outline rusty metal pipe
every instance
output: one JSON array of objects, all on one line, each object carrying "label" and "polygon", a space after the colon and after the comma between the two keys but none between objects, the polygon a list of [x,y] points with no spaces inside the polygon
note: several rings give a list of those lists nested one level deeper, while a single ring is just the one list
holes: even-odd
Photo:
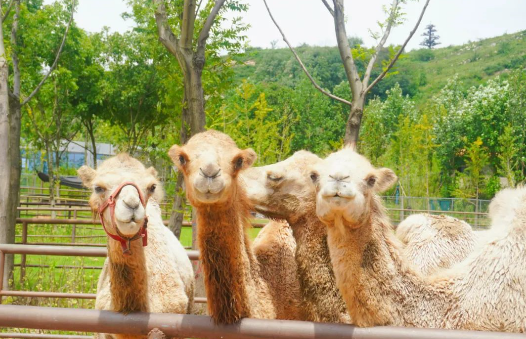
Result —
[{"label": "rusty metal pipe", "polygon": [[29,333],[0,333],[0,338],[18,338],[23,339],[27,338],[28,339],[92,339],[93,337],[94,336],[72,335],[65,335],[51,334]]},{"label": "rusty metal pipe", "polygon": [[[107,257],[107,250],[104,248],[96,248],[76,246],[52,246],[30,245],[8,244],[0,244],[0,252],[7,254],[21,254],[44,255],[69,256]],[[190,260],[199,260],[199,251],[191,250],[186,251]]]},{"label": "rusty metal pipe", "polygon": [[451,339],[505,339],[524,338],[524,334],[490,332],[408,328],[398,327],[382,327],[360,328],[349,325],[280,320],[267,320],[246,318],[235,324],[218,326],[214,325],[210,317],[193,315],[149,313],[133,313],[125,315],[116,312],[81,309],[53,308],[29,306],[0,305],[0,326],[54,330],[111,333],[124,333],[132,335],[147,335],[152,329],[157,328],[164,332],[167,337],[187,337],[217,339],[226,337],[230,339],[270,338],[279,339],[312,339],[316,338],[335,339],[438,339],[446,338]]}]

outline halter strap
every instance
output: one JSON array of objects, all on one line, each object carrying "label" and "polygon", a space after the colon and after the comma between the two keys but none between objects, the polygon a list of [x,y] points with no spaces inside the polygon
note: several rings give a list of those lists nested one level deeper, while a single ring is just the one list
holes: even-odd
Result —
[{"label": "halter strap", "polygon": [[[116,198],[124,187],[130,185],[136,188],[137,192],[138,192],[140,201],[143,207],[146,208],[146,202],[142,193],[142,192],[136,184],[132,182],[125,182],[120,185],[117,188],[99,208],[98,213],[100,217],[103,228],[107,235],[120,243],[124,254],[131,254],[130,247],[130,242],[142,238],[142,242],[143,246],[147,246],[147,227],[148,219],[146,215],[145,216],[143,225],[135,235],[131,237],[127,237],[120,233],[115,220],[115,212]],[[108,206],[110,209],[111,223],[117,234],[113,234],[109,232],[105,224],[103,213]]]}]

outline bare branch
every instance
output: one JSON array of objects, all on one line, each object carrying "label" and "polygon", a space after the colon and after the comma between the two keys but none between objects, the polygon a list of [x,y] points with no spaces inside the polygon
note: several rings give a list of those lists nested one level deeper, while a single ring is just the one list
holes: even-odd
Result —
[{"label": "bare branch", "polygon": [[180,40],[181,48],[189,50],[193,49],[192,48],[192,44],[196,14],[196,0],[184,0],[183,11],[183,17],[181,27],[181,31]]},{"label": "bare branch", "polygon": [[10,13],[14,0],[11,0],[5,13],[2,17],[2,23],[6,20]]},{"label": "bare branch", "polygon": [[269,15],[281,34],[285,43],[286,43],[300,65],[303,70],[314,86],[317,89],[322,93],[331,98],[347,105],[351,106],[351,102],[339,97],[332,94],[326,91],[318,85],[308,71],[296,52],[287,39],[280,27],[275,20],[267,4],[266,0],[263,0],[269,14]]},{"label": "bare branch", "polygon": [[216,0],[215,4],[211,12],[208,16],[200,33],[198,39],[197,52],[197,56],[204,58],[205,47],[206,45],[206,40],[208,39],[210,31],[215,19],[224,3],[225,3],[225,0]]},{"label": "bare branch", "polygon": [[322,0],[322,1],[332,16],[334,17],[334,11],[326,1],[327,0]]},{"label": "bare branch", "polygon": [[390,11],[389,16],[387,20],[387,25],[383,35],[378,44],[373,55],[370,60],[364,75],[363,83],[366,88],[369,81],[371,73],[378,56],[380,52],[387,40],[390,34],[393,24],[396,19],[396,14],[401,0],[393,0]]},{"label": "bare branch", "polygon": [[363,86],[357,69],[354,61],[345,28],[344,5],[342,0],[333,0],[334,6],[334,22],[338,47],[340,55],[350,86],[353,97],[358,97]]},{"label": "bare branch", "polygon": [[200,0],[198,4],[197,5],[196,12],[195,10],[195,14],[196,18],[198,14],[203,0]]},{"label": "bare branch", "polygon": [[154,3],[158,5],[155,11],[155,18],[158,30],[159,39],[168,51],[173,55],[177,57],[178,44],[178,40],[168,24],[168,18],[167,18],[165,2],[164,0],[153,0]]},{"label": "bare branch", "polygon": [[56,67],[63,48],[65,44],[66,40],[73,18],[75,9],[74,3],[71,8],[71,15],[65,30],[62,41],[56,54],[55,60],[47,73],[29,96],[25,98],[21,105],[22,106],[26,104],[36,95],[47,79]]},{"label": "bare branch", "polygon": [[431,0],[427,0],[424,6],[417,22],[413,29],[410,33],[408,37],[403,44],[400,49],[391,61],[385,70],[366,88],[365,93],[369,92],[379,81],[383,79],[390,69],[392,68],[410,40],[418,28],[419,25],[422,19],[430,1]]}]

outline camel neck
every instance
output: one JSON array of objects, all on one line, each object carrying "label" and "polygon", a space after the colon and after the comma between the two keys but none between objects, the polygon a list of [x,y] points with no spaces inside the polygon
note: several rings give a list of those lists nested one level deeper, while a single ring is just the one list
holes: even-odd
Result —
[{"label": "camel neck", "polygon": [[144,249],[140,240],[131,241],[130,248],[131,254],[127,255],[123,254],[122,248],[120,243],[114,239],[108,238],[108,248],[110,283],[111,298],[114,311],[121,312],[126,314],[131,312],[138,311],[147,312],[149,309],[147,292],[148,290],[148,283]]},{"label": "camel neck", "polygon": [[[424,278],[411,267],[403,257],[400,243],[395,237],[390,223],[379,200],[373,199],[370,215],[360,227],[354,228],[346,225],[342,228],[333,225],[328,230],[328,240],[331,251],[331,258],[336,276],[337,284],[345,301],[354,324],[361,326],[374,326],[383,325],[433,327],[440,326],[436,321],[446,312],[444,299],[448,297],[439,288],[435,290],[431,284],[427,284]],[[421,317],[422,313],[434,314],[426,318]]]},{"label": "camel neck", "polygon": [[201,253],[201,263],[203,267],[209,313],[216,323],[228,324],[233,323],[244,317],[250,317],[252,313],[248,290],[250,289],[247,285],[254,285],[255,275],[259,270],[255,257],[251,249],[250,244],[246,231],[249,221],[247,217],[248,205],[245,209],[246,204],[242,192],[238,192],[231,201],[229,208],[217,208],[205,206],[197,209],[198,241]]},{"label": "camel neck", "polygon": [[314,209],[309,213],[307,213],[296,220],[291,225],[297,245],[296,254],[296,259],[298,266],[298,271],[303,300],[304,311],[310,321],[325,322],[350,322],[344,301],[336,285],[335,277],[330,257],[330,254],[327,242],[327,227],[319,220]]}]

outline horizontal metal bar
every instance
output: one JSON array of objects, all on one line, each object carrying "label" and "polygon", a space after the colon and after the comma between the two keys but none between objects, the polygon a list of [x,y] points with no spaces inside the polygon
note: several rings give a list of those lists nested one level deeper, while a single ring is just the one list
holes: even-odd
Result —
[{"label": "horizontal metal bar", "polygon": [[[36,246],[44,245],[42,246],[57,246],[61,247],[66,246],[74,247],[79,245],[87,247],[104,247],[108,246],[106,244],[98,243],[84,243],[80,242],[72,243],[67,243],[41,242],[27,242],[24,244]],[[17,244],[23,244],[25,243],[14,243]]]},{"label": "horizontal metal bar", "polygon": [[[17,218],[17,223],[20,224],[24,223],[31,224],[44,224],[67,225],[73,224],[80,225],[100,225],[100,221],[92,219],[91,220],[87,219],[67,219],[45,218]],[[252,226],[256,228],[262,227],[268,222],[266,221],[262,222],[253,222]],[[184,221],[182,226],[191,226],[191,221]],[[164,224],[168,225],[169,220],[163,220]]]},{"label": "horizontal metal bar", "polygon": [[95,299],[97,294],[85,293],[72,293],[50,292],[23,291],[1,290],[0,293],[1,296],[7,296],[28,297],[32,297],[55,298],[61,298],[82,299]]},{"label": "horizontal metal bar", "polygon": [[[71,246],[67,247],[57,246],[29,245],[13,244],[0,244],[0,251],[9,254],[19,254],[42,255],[71,256],[103,257],[107,257],[107,250],[104,248],[94,248],[78,246]],[[199,260],[199,251],[193,250],[186,251],[190,260]]]},{"label": "horizontal metal bar", "polygon": [[[101,266],[81,266],[61,265],[55,265],[57,266],[53,266],[53,268],[66,269],[94,269],[98,270],[104,268]],[[29,268],[49,268],[52,266],[48,265],[43,265],[29,264],[25,264],[24,267]],[[19,267],[22,265],[20,264],[14,264],[15,267]]]},{"label": "horizontal metal bar", "polygon": [[233,325],[214,325],[210,317],[206,316],[173,314],[149,313],[133,313],[125,315],[116,312],[82,309],[53,308],[30,306],[0,305],[0,326],[54,330],[108,333],[120,333],[132,335],[146,335],[154,328],[160,329],[168,337],[184,337],[217,339],[221,338],[238,339],[263,338],[286,339],[294,338],[299,339],[312,339],[316,338],[333,339],[388,339],[465,339],[469,338],[478,339],[503,339],[524,338],[524,334],[471,331],[405,328],[401,327],[383,327],[361,328],[349,325],[280,320],[269,320],[245,318]]},{"label": "horizontal metal bar", "polygon": [[455,211],[447,211],[437,210],[417,209],[407,209],[391,208],[387,208],[388,211],[403,211],[407,212],[428,213],[439,213],[451,215],[452,214],[473,215],[487,216],[488,214],[489,213],[479,212],[475,212]]},{"label": "horizontal metal bar", "polygon": [[[34,291],[22,291],[0,290],[0,296],[8,296],[25,297],[56,298],[81,299],[96,299],[96,294],[86,293],[66,293],[56,292]],[[195,297],[194,300],[195,303],[207,303],[206,298],[202,297]]]},{"label": "horizontal metal bar", "polygon": [[4,338],[35,339],[92,339],[93,337],[94,336],[72,335],[47,334],[33,333],[0,333],[0,338]]}]

